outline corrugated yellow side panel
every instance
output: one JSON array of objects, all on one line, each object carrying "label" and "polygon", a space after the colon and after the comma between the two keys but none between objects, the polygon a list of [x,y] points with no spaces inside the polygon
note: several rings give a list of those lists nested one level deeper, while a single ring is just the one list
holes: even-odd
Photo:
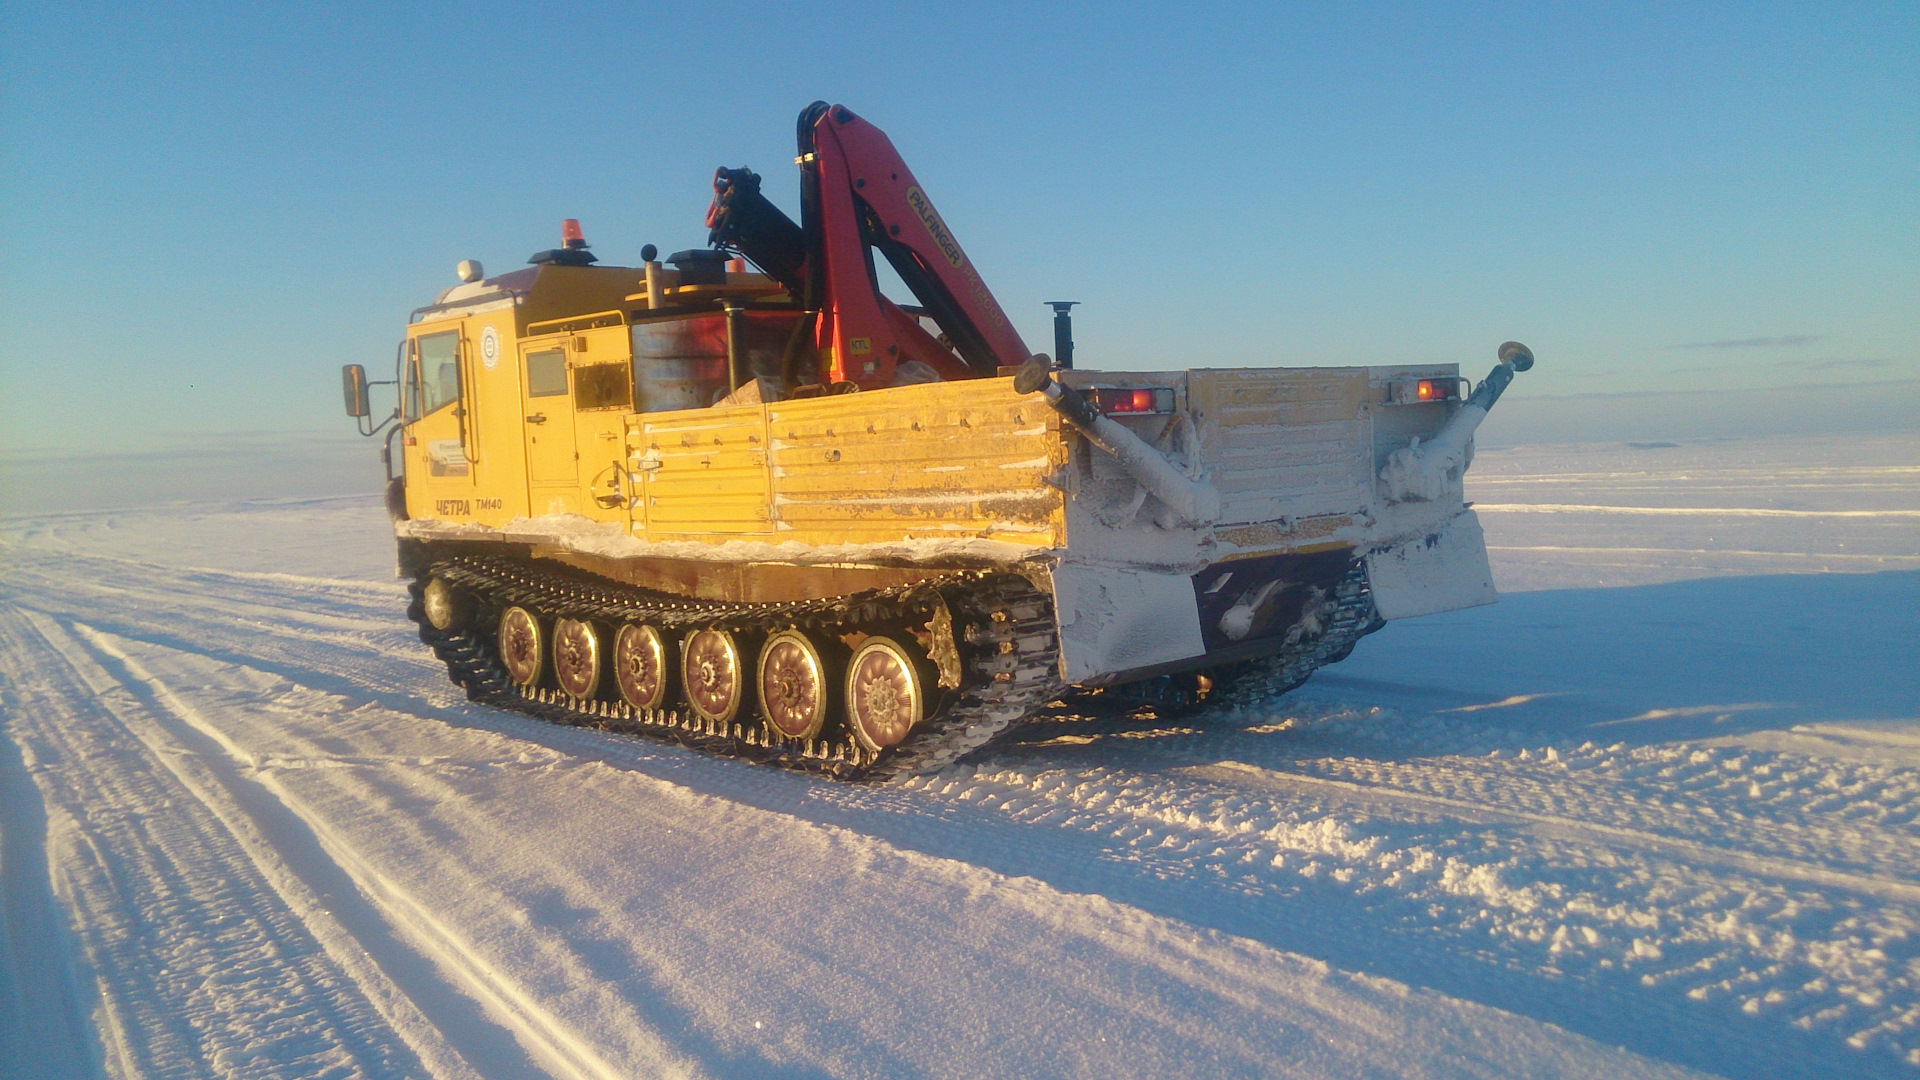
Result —
[{"label": "corrugated yellow side panel", "polygon": [[1361,413],[1369,387],[1365,368],[1327,368],[1298,370],[1206,370],[1189,374],[1189,400],[1203,417],[1201,433],[1210,479],[1223,495],[1223,522],[1257,522],[1311,515],[1349,513],[1365,502],[1372,458]]},{"label": "corrugated yellow side panel", "polygon": [[636,454],[658,460],[659,467],[646,472],[641,487],[644,515],[635,512],[650,539],[725,538],[770,533],[773,528],[763,405],[743,405],[638,416],[629,448]]},{"label": "corrugated yellow side panel", "polygon": [[775,403],[628,416],[629,465],[641,499],[631,512],[635,534],[658,540],[759,538],[819,545],[947,538],[984,538],[1046,547],[1064,542],[1063,494],[1044,480],[1067,461],[1056,415],[1036,399],[1021,398],[1005,378],[899,388]]},{"label": "corrugated yellow side panel", "polygon": [[1058,543],[1063,526],[1061,493],[1043,480],[1066,461],[1057,416],[1041,402],[1015,394],[1008,378],[933,384],[772,404],[767,407],[775,525],[781,539],[815,543],[876,542],[911,538],[978,537],[1044,546]]}]

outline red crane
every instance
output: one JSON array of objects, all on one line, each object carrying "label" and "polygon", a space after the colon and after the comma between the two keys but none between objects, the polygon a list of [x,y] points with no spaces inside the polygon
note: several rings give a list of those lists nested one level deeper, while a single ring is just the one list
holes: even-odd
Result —
[{"label": "red crane", "polygon": [[[843,106],[816,102],[801,112],[797,127],[801,188],[801,223],[796,224],[760,193],[760,177],[746,169],[718,169],[707,219],[711,244],[742,254],[787,288],[810,315],[795,333],[797,345],[810,328],[823,382],[851,381],[866,389],[885,387],[913,374],[899,369],[916,360],[945,380],[987,376],[1027,363],[1030,352],[886,134]],[[873,252],[882,254],[922,306],[916,311],[903,308],[879,293]],[[922,327],[921,313],[939,326],[940,339]],[[790,375],[798,350],[790,346],[786,355]]]}]

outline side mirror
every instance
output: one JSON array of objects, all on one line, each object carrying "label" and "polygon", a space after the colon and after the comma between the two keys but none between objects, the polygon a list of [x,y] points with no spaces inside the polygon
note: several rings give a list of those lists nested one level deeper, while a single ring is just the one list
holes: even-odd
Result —
[{"label": "side mirror", "polygon": [[349,364],[342,368],[342,381],[346,413],[351,417],[362,418],[369,416],[371,412],[368,395],[368,384],[364,367],[358,364]]}]

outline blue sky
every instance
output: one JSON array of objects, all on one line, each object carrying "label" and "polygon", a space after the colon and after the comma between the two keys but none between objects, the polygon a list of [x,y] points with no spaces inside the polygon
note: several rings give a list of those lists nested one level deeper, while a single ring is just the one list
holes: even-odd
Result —
[{"label": "blue sky", "polygon": [[721,163],[760,170],[775,201],[794,207],[792,120],[815,97],[846,103],[890,134],[1034,349],[1052,345],[1046,299],[1075,299],[1081,365],[1123,368],[1456,360],[1477,377],[1505,338],[1528,341],[1542,361],[1517,392],[1559,397],[1665,389],[1729,391],[1714,407],[1738,410],[1741,390],[1873,382],[1910,395],[1920,371],[1920,6],[1906,5],[1211,5],[507,4],[383,5],[7,4],[0,13],[0,449],[111,444],[115,439],[241,431],[344,434],[337,366],[388,364],[408,312],[454,281],[454,262],[470,257],[501,273],[556,242],[561,218],[579,217],[603,261],[632,263],[648,241],[667,251],[702,244],[708,177]]}]

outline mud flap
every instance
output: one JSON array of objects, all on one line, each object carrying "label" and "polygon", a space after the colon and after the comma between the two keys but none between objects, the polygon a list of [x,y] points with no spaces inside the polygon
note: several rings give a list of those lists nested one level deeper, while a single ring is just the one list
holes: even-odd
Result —
[{"label": "mud flap", "polygon": [[1382,619],[1400,619],[1494,603],[1499,598],[1493,584],[1481,526],[1473,510],[1464,510],[1434,534],[1367,555],[1368,573],[1374,603]]},{"label": "mud flap", "polygon": [[1056,615],[1060,632],[1063,675],[1068,683],[1084,683],[1099,676],[1135,670],[1198,656],[1205,652],[1191,577],[1066,563],[1053,570]]}]

